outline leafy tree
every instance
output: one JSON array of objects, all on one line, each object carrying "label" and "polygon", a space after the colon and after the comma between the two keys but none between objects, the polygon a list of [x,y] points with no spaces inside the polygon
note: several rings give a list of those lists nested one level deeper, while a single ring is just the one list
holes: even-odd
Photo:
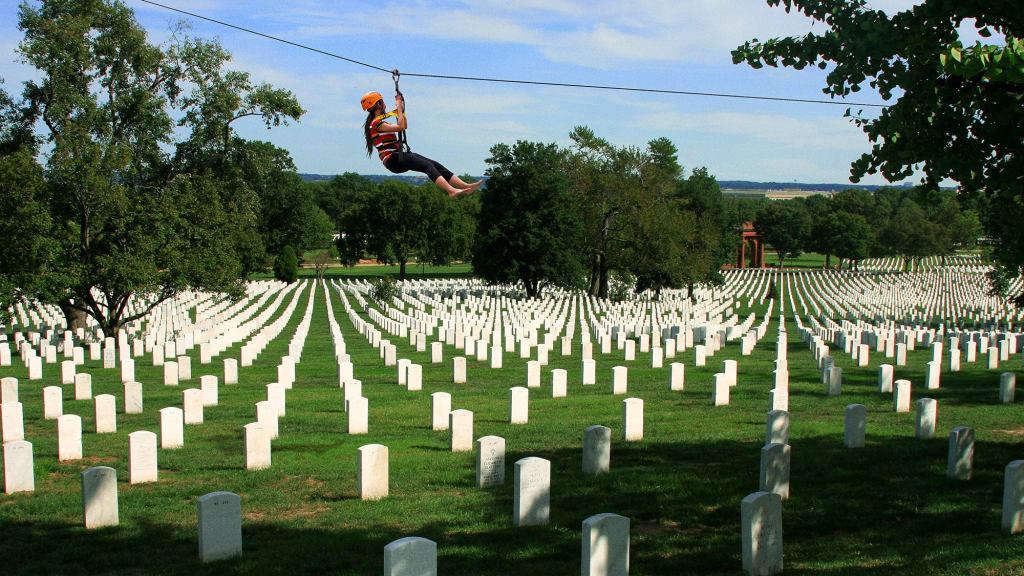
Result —
[{"label": "leafy tree", "polygon": [[903,255],[905,259],[905,266],[912,271],[916,269],[921,259],[943,253],[945,248],[942,230],[939,225],[929,220],[924,210],[911,198],[907,197],[901,203],[881,234],[883,240],[890,248],[893,253]]},{"label": "leafy tree", "polygon": [[875,234],[870,225],[864,216],[844,211],[839,211],[830,215],[829,235],[833,238],[832,243],[835,255],[840,258],[840,268],[843,260],[851,261],[851,268],[861,260],[870,256]]},{"label": "leafy tree", "polygon": [[32,150],[27,147],[12,153],[0,155],[0,233],[4,246],[0,254],[0,314],[5,314],[11,304],[22,299],[23,295],[37,293],[40,276],[48,275],[53,263],[56,247],[52,239],[37,232],[51,228],[52,222],[48,207],[48,192],[41,167],[34,160]]},{"label": "leafy tree", "polygon": [[285,245],[290,245],[300,253],[309,250],[325,247],[331,243],[331,234],[334,227],[329,217],[316,203],[313,190],[296,173],[277,170],[269,173],[261,182],[260,199],[261,212],[260,221],[260,229],[264,239],[267,252],[273,254],[280,253]]},{"label": "leafy tree", "polygon": [[448,265],[454,261],[468,261],[471,257],[476,228],[476,219],[479,213],[480,201],[477,195],[458,197],[453,201],[444,195],[433,193],[431,183],[417,197],[421,207],[420,213],[424,230],[417,251],[419,261],[441,266]]},{"label": "leafy tree", "polygon": [[333,246],[321,250],[315,253],[310,260],[314,267],[316,272],[316,276],[318,280],[323,280],[327,269],[330,265],[338,262],[337,250]]},{"label": "leafy tree", "polygon": [[836,221],[835,214],[833,210],[833,199],[823,195],[812,195],[797,201],[802,202],[811,218],[811,232],[804,248],[808,251],[826,255],[824,267],[831,268],[831,256],[836,253],[836,237],[834,228]]},{"label": "leafy tree", "polygon": [[[1015,2],[928,0],[890,16],[860,0],[768,0],[768,5],[796,9],[822,25],[820,33],[802,37],[749,41],[733,52],[733,60],[759,68],[765,65],[801,68],[814,65],[829,70],[824,91],[831,96],[846,96],[860,90],[866,81],[891,103],[875,119],[855,112],[852,120],[866,132],[873,147],[852,164],[852,181],[878,172],[892,182],[910,176],[918,169],[923,170],[925,184],[932,189],[947,178],[957,182],[968,192],[982,191],[990,198],[990,212],[983,217],[988,233],[998,240],[993,254],[1004,267],[1003,275],[1018,276],[1024,268],[1024,238],[1018,226],[1024,219],[1024,141],[1020,138],[1024,117],[1024,13]],[[993,40],[964,47],[957,29],[963,22],[973,22],[981,36]]]},{"label": "leafy tree", "polygon": [[769,201],[762,206],[758,213],[754,222],[755,228],[762,236],[767,244],[775,250],[780,263],[780,268],[784,268],[784,262],[786,258],[799,256],[802,252],[812,231],[812,223],[811,218],[806,208],[802,203],[791,201]]},{"label": "leafy tree", "polygon": [[678,232],[685,240],[686,273],[683,285],[688,286],[691,299],[696,285],[720,285],[725,281],[720,272],[722,265],[733,260],[738,246],[739,235],[737,231],[745,219],[735,205],[723,198],[718,183],[705,167],[693,169],[690,177],[677,183],[676,197],[684,218],[688,221],[687,227]]},{"label": "leafy tree", "polygon": [[521,282],[529,298],[537,297],[547,285],[578,287],[584,273],[576,250],[580,235],[580,223],[569,192],[569,182],[565,174],[562,155],[556,145],[519,141],[513,146],[499,144],[490,149],[487,187],[480,192],[481,205],[477,239],[472,260],[475,273],[489,282]]},{"label": "leafy tree", "polygon": [[294,249],[291,245],[286,245],[275,259],[273,268],[276,279],[289,283],[295,282],[298,277],[298,258]]},{"label": "leafy tree", "polygon": [[[302,110],[285,90],[253,98],[245,82],[224,82],[238,75],[224,69],[228,56],[213,43],[175,38],[167,50],[150,44],[130,9],[112,0],[75,1],[55,0],[33,5],[23,3],[19,10],[19,26],[25,36],[17,49],[25,62],[39,69],[40,79],[26,82],[18,109],[24,126],[39,126],[38,140],[48,151],[44,173],[48,193],[37,197],[50,217],[50,226],[36,229],[40,238],[53,244],[49,265],[39,268],[31,296],[62,305],[72,329],[90,314],[108,335],[185,289],[202,289],[240,294],[246,269],[243,252],[251,246],[258,205],[245,183],[234,175],[232,158],[223,143],[232,121],[259,110],[269,125],[297,118]],[[175,116],[188,134],[171,159],[166,147],[175,143]],[[127,305],[134,296],[145,296],[147,305],[129,315]]]}]

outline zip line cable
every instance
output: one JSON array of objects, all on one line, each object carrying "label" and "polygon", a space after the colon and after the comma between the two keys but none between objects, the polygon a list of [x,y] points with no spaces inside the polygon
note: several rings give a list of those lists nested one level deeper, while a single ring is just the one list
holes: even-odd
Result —
[{"label": "zip line cable", "polygon": [[[886,108],[886,104],[877,104],[814,99],[792,98],[726,93],[676,90],[607,85],[555,82],[527,80],[405,72],[401,72],[402,76],[424,78],[544,86],[662,94],[754,100],[863,107]],[[372,64],[247,28],[170,6],[151,0],[137,0],[147,4],[227,27],[309,51],[390,74],[396,71]]]}]

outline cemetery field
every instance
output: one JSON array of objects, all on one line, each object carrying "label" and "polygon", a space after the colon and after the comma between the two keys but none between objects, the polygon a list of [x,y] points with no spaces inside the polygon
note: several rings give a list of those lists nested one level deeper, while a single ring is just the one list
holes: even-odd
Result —
[{"label": "cemetery field", "polygon": [[[403,338],[385,333],[400,357],[423,366],[422,391],[411,391],[397,383],[397,371],[353,324],[336,284],[304,281],[267,320],[279,319],[293,299],[297,308],[251,367],[240,367],[238,384],[224,384],[223,359],[240,357],[238,342],[205,365],[194,348],[191,379],[170,387],[148,354],[135,358],[135,380],[143,383],[144,413],[124,414],[120,372],[88,358],[78,371],[92,374],[92,395],[111,394],[118,398],[117,432],[96,435],[92,400],[75,400],[73,385],[63,385],[63,413],[82,416],[83,459],[58,463],[55,421],[43,419],[42,387],[61,386],[60,364],[44,364],[42,380],[30,380],[16,353],[12,366],[0,367],[0,376],[18,378],[25,433],[34,450],[34,491],[0,495],[0,551],[5,574],[380,574],[385,544],[410,535],[436,541],[438,574],[562,576],[581,572],[581,521],[600,512],[629,517],[631,575],[742,574],[740,500],[759,489],[759,468],[777,356],[779,308],[760,298],[738,298],[728,314],[768,322],[751,355],[742,355],[739,340],[728,341],[700,367],[693,346],[653,368],[651,353],[639,351],[630,362],[616,346],[604,355],[595,341],[596,385],[581,384],[581,339],[578,325],[569,357],[556,345],[541,370],[540,386],[529,389],[528,424],[509,424],[509,388],[527,385],[527,360],[505,351],[501,369],[469,358],[466,383],[453,384],[453,358],[465,353],[445,343],[441,364]],[[1018,575],[1024,572],[1024,535],[1005,535],[1000,529],[1005,466],[1024,457],[1024,412],[1019,390],[1017,403],[1000,403],[1000,373],[1012,371],[1022,378],[1020,353],[992,371],[981,356],[955,372],[942,372],[941,388],[927,391],[922,384],[932,352],[920,343],[893,375],[914,382],[912,400],[927,396],[939,401],[934,438],[915,438],[915,413],[894,413],[892,395],[878,392],[878,365],[893,362],[872,347],[870,365],[862,367],[838,346],[831,353],[842,373],[841,395],[828,396],[818,365],[788,305],[786,320],[791,451],[790,496],[782,505],[785,573],[813,575]],[[182,405],[182,394],[208,373],[219,378],[217,405],[204,408],[202,424],[185,425],[183,448],[158,450],[158,482],[129,485],[128,434],[142,429],[160,434],[160,408]],[[266,384],[278,381],[278,367],[313,295],[307,331],[268,469],[247,471],[243,426],[256,420],[255,404],[267,398]],[[505,439],[504,485],[477,489],[474,452],[451,452],[449,432],[431,430],[431,392],[450,392],[452,408],[473,411],[473,439],[492,434]],[[197,555],[197,498],[213,491],[231,491],[241,496],[243,556],[204,565]],[[513,463],[531,455],[551,461],[550,522],[544,526],[513,527]],[[112,466],[118,476],[119,526],[93,530],[83,528],[80,472],[92,466]],[[349,435],[327,299],[369,406],[367,434]],[[383,444],[389,449],[389,494],[378,501],[361,501],[357,485],[358,448],[368,444]],[[610,472],[595,476],[581,474],[583,431],[593,424],[612,428]],[[970,480],[947,479],[948,435],[956,426],[972,426],[977,441]],[[867,408],[866,442],[863,448],[844,447],[844,408],[854,402]],[[737,379],[727,406],[711,406],[713,382],[727,358],[738,362]],[[623,441],[623,399],[643,398],[643,440]],[[552,398],[552,369],[567,370],[567,397]],[[669,390],[670,362],[685,364],[685,390]],[[612,395],[614,366],[628,367],[628,392]],[[375,321],[348,295],[355,314],[366,323]]]}]

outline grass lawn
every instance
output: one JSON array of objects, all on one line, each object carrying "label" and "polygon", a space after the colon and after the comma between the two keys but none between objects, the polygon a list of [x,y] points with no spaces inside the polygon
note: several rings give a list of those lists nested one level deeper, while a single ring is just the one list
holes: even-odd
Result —
[{"label": "grass lawn", "polygon": [[[447,266],[437,266],[415,263],[411,263],[406,266],[407,279],[448,278],[472,277],[472,266],[468,263],[458,263]],[[383,276],[389,276],[398,277],[400,269],[398,265],[391,266],[385,265],[360,265],[351,267],[339,266],[328,268],[325,273],[325,278],[330,279],[336,278],[341,279],[372,278]],[[311,267],[301,267],[299,271],[299,279],[312,279],[316,277],[316,270]],[[264,272],[252,275],[252,280],[260,280],[273,279],[273,272]]]},{"label": "grass lawn", "polygon": [[[310,327],[268,471],[244,471],[243,425],[251,422],[304,311],[310,291],[306,289],[288,325],[249,368],[240,368],[240,384],[220,387],[220,404],[205,411],[205,424],[186,427],[184,449],[159,451],[160,482],[134,486],[127,484],[127,433],[142,429],[159,433],[159,408],[181,404],[181,394],[204,374],[222,375],[220,360],[240,355],[237,344],[205,367],[193,352],[193,380],[176,387],[162,386],[162,369],[150,366],[149,357],[136,359],[136,378],[144,384],[145,414],[121,415],[119,372],[87,362],[95,394],[114,393],[119,400],[118,433],[93,434],[92,401],[75,401],[72,386],[64,386],[64,412],[83,415],[85,460],[58,464],[54,421],[42,420],[42,386],[59,384],[59,367],[44,367],[44,380],[29,382],[22,366],[0,368],[0,376],[19,377],[27,439],[34,444],[36,492],[0,496],[0,550],[5,574],[380,574],[385,544],[404,536],[422,536],[438,542],[440,575],[502,576],[528,570],[534,576],[578,574],[582,519],[610,511],[631,518],[631,575],[741,574],[740,500],[756,489],[775,350],[777,314],[751,357],[740,357],[738,340],[697,368],[691,348],[675,358],[686,365],[686,390],[669,392],[668,367],[653,369],[647,353],[625,363],[619,351],[605,357],[596,352],[598,385],[581,386],[579,330],[571,358],[562,358],[556,346],[539,388],[530,390],[529,425],[508,425],[508,388],[525,384],[525,360],[506,352],[502,370],[470,360],[467,384],[451,384],[452,347],[444,346],[445,363],[436,365],[397,336],[398,356],[424,365],[422,392],[408,392],[348,319],[336,291],[328,293],[370,408],[369,435],[348,436],[323,291],[318,287]],[[783,503],[785,573],[811,575],[1018,575],[1024,572],[1024,537],[999,533],[1004,466],[1024,457],[1022,404],[998,404],[999,372],[965,362],[963,372],[942,374],[942,388],[926,394],[938,400],[938,430],[934,440],[914,439],[914,414],[894,414],[890,397],[877,393],[876,374],[885,357],[872,351],[870,368],[856,368],[847,354],[833,352],[844,371],[842,396],[827,398],[811,354],[788,322],[792,464],[791,498]],[[505,486],[475,489],[473,453],[450,453],[447,432],[431,431],[430,392],[450,391],[453,408],[474,411],[474,438],[494,434],[507,439]],[[242,497],[244,556],[204,566],[197,560],[196,498],[218,489],[235,492]],[[545,527],[514,528],[511,523],[513,462],[531,455],[552,461],[551,523]],[[95,464],[115,467],[119,478],[120,527],[86,532],[83,528],[79,472]],[[356,488],[357,448],[375,442],[390,447],[390,497],[376,502],[359,501]],[[629,395],[645,400],[644,440],[622,442],[621,397],[611,395],[612,366],[629,366]],[[948,432],[961,424],[974,427],[977,440],[972,480],[956,482],[945,477]],[[594,423],[613,428],[611,472],[597,478],[580,474],[583,430]],[[859,450],[842,447],[844,406],[863,403],[868,409],[867,446]],[[729,357],[739,360],[739,379],[729,407],[710,406],[713,375]],[[914,400],[925,395],[921,382],[930,352],[919,347],[894,376],[914,381]],[[568,369],[569,397],[550,399],[552,368]]]}]

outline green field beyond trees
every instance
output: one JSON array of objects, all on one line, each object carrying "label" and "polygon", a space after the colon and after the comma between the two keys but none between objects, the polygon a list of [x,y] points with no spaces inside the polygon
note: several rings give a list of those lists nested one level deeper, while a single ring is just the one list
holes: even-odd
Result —
[{"label": "green field beyond trees", "polygon": [[[221,359],[239,357],[237,345],[204,367],[194,354],[192,380],[175,387],[162,385],[162,369],[139,357],[135,377],[144,385],[145,413],[122,415],[120,374],[89,361],[79,370],[93,374],[93,393],[119,396],[118,433],[94,435],[92,401],[75,401],[70,386],[64,386],[64,411],[82,416],[85,460],[58,464],[54,421],[42,420],[41,388],[59,384],[59,368],[46,367],[44,381],[30,381],[18,362],[0,373],[20,379],[26,438],[34,443],[36,492],[0,496],[0,557],[5,558],[4,574],[380,574],[385,544],[412,534],[437,541],[439,574],[503,576],[519,572],[555,576],[579,573],[582,519],[610,511],[631,518],[631,575],[740,574],[740,499],[756,491],[775,350],[778,310],[751,356],[741,356],[737,342],[729,343],[699,369],[692,348],[655,370],[646,352],[625,363],[620,350],[604,356],[596,345],[597,385],[581,386],[579,331],[569,358],[553,351],[538,388],[530,389],[528,425],[508,424],[509,387],[526,385],[525,360],[506,352],[501,370],[470,359],[467,384],[452,384],[453,347],[445,345],[442,365],[397,337],[398,356],[423,365],[423,391],[411,392],[397,384],[396,372],[353,326],[335,289],[315,288],[310,326],[269,470],[245,471],[243,425],[255,420],[255,403],[263,399],[309,300],[307,285],[288,324],[250,368],[241,368],[238,385],[220,385],[218,406],[205,409],[205,424],[186,426],[184,449],[159,451],[159,482],[132,486],[127,483],[128,432],[159,429],[159,408],[181,405],[182,393],[204,374],[222,375]],[[986,370],[981,359],[958,373],[943,373],[941,389],[926,392],[939,402],[936,438],[915,440],[913,414],[894,414],[890,396],[878,393],[876,373],[885,356],[872,352],[871,367],[857,369],[841,350],[834,354],[844,373],[841,397],[827,397],[812,355],[788,320],[792,465],[791,498],[783,503],[785,574],[960,575],[1016,575],[1024,571],[1024,538],[999,532],[1004,466],[1020,457],[1024,422],[1019,404],[998,404],[999,371]],[[452,407],[474,411],[474,438],[492,434],[506,438],[505,486],[476,489],[473,453],[450,453],[448,433],[431,431],[431,392],[451,392]],[[204,566],[197,557],[196,498],[221,489],[242,496],[244,556]],[[512,527],[512,463],[529,455],[551,460],[551,523],[545,527]],[[369,435],[348,436],[324,296],[328,295],[369,404]],[[96,465],[112,466],[118,473],[120,527],[89,531],[83,529],[79,472]],[[375,442],[390,448],[390,495],[381,501],[360,501],[356,487],[357,448]],[[644,439],[638,443],[622,441],[622,397],[610,393],[614,365],[629,366],[629,396],[645,400]],[[594,478],[581,475],[582,430],[595,423],[612,428],[611,472]],[[974,427],[977,439],[972,480],[946,479],[947,434],[960,424]],[[860,449],[843,448],[843,408],[853,402],[867,406],[867,445]],[[712,376],[729,357],[740,361],[730,406],[710,406]],[[930,352],[919,346],[894,376],[915,382],[914,399],[926,394],[920,384]],[[568,370],[568,398],[551,398],[551,369]],[[686,364],[685,392],[669,391],[668,363]],[[759,323],[767,307],[756,298],[736,311],[741,318],[754,311]]]}]

